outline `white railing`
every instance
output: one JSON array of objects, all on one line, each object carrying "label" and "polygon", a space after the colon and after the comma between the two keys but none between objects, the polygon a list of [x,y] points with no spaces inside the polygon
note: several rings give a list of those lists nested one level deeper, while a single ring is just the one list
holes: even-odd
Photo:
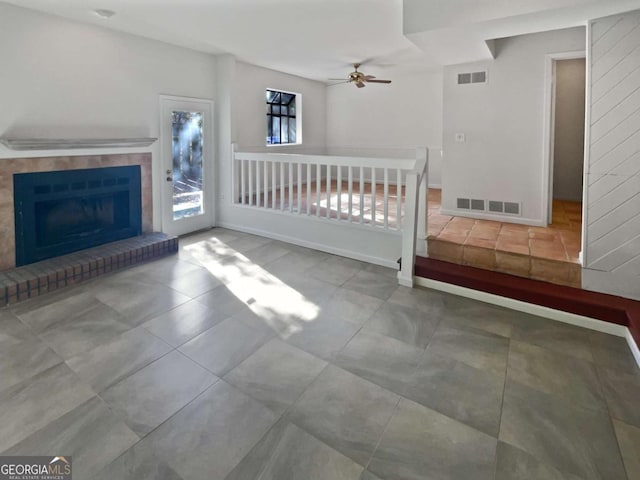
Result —
[{"label": "white railing", "polygon": [[415,158],[386,158],[255,152],[240,152],[234,143],[232,147],[233,157],[233,201],[235,205],[298,216],[313,217],[320,220],[373,229],[402,237],[402,268],[398,276],[401,284],[413,285],[413,265],[416,249],[421,252],[426,244],[426,196],[427,148],[417,149]]}]

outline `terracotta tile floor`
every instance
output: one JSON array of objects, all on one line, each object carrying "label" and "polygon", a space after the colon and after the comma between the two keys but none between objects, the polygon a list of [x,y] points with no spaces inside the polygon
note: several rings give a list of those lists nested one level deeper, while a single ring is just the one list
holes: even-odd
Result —
[{"label": "terracotta tile floor", "polygon": [[581,245],[581,206],[580,202],[559,201],[553,200],[553,224],[547,227],[534,227],[523,225],[440,215],[441,191],[436,189],[430,189],[428,203],[428,230],[429,256],[433,258],[560,284],[580,287],[581,269],[578,258]]}]

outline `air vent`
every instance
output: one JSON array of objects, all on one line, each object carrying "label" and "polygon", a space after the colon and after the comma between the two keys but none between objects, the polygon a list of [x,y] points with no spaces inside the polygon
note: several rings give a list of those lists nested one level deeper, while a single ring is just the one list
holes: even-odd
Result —
[{"label": "air vent", "polygon": [[464,198],[457,198],[457,208],[460,209],[470,209],[470,199]]},{"label": "air vent", "polygon": [[462,74],[458,74],[458,84],[467,84],[471,83],[471,73],[460,73]]},{"label": "air vent", "polygon": [[482,211],[486,210],[485,209],[485,202],[484,200],[476,199],[472,199],[471,202],[471,210]]},{"label": "air vent", "polygon": [[506,213],[516,215],[520,215],[520,205],[519,203],[511,202],[505,202],[504,205],[504,213]]},{"label": "air vent", "polygon": [[513,215],[520,215],[521,208],[520,207],[520,203],[514,202],[489,201],[489,212],[496,213],[501,213]]},{"label": "air vent", "polygon": [[460,85],[466,84],[487,83],[487,70],[483,71],[459,73],[457,79],[457,83]]},{"label": "air vent", "polygon": [[478,72],[473,72],[471,75],[471,83],[486,83],[486,71],[482,71]]},{"label": "air vent", "polygon": [[504,211],[504,202],[498,201],[489,201],[489,212],[494,212],[503,213]]},{"label": "air vent", "polygon": [[507,202],[491,200],[486,201],[481,199],[457,198],[457,208],[460,209],[484,212],[514,215],[521,215],[521,204],[517,202]]},{"label": "air vent", "polygon": [[457,198],[457,208],[462,209],[480,211],[485,211],[485,200],[479,199]]}]

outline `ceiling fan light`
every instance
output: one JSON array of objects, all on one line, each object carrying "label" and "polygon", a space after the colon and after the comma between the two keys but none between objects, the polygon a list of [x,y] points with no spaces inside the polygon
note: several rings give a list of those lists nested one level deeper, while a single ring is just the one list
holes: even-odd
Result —
[{"label": "ceiling fan light", "polygon": [[[353,64],[354,70],[348,74],[348,77],[345,82],[340,83],[352,83],[358,88],[362,88],[366,86],[366,83],[376,83],[387,84],[391,83],[391,80],[382,80],[376,79],[376,77],[372,75],[367,75],[362,72],[358,71],[359,64],[355,63],[357,64]],[[329,79],[332,80],[339,80],[337,79]]]}]

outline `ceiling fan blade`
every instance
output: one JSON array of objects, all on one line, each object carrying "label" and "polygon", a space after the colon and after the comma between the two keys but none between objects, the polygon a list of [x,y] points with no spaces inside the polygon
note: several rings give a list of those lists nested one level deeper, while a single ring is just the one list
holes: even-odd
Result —
[{"label": "ceiling fan blade", "polygon": [[355,84],[357,87],[358,88],[364,88],[366,86],[364,82],[359,80],[360,81],[355,82]]},{"label": "ceiling fan blade", "polygon": [[389,80],[381,80],[374,79],[370,80],[367,80],[368,83],[376,83],[389,84],[393,81]]},{"label": "ceiling fan blade", "polygon": [[365,75],[364,78],[366,81],[369,81],[376,78],[375,76],[371,75]]},{"label": "ceiling fan blade", "polygon": [[330,78],[327,80],[332,81],[348,81],[351,79],[345,78]]},{"label": "ceiling fan blade", "polygon": [[336,81],[338,82],[328,84],[327,86],[333,86],[342,84],[351,83],[350,79],[345,81],[343,80],[341,81]]}]

